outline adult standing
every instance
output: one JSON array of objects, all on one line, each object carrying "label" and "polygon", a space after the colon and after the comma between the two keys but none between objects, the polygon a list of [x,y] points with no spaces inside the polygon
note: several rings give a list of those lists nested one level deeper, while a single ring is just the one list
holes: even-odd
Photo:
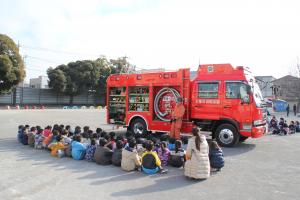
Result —
[{"label": "adult standing", "polygon": [[296,116],[297,112],[297,107],[295,103],[293,107],[294,116]]},{"label": "adult standing", "polygon": [[193,137],[190,138],[188,142],[186,153],[187,160],[185,164],[184,171],[184,175],[191,178],[198,179],[205,179],[209,178],[210,174],[210,170],[209,151],[208,143],[207,142],[205,136],[199,133],[199,129],[195,127],[192,130]]},{"label": "adult standing", "polygon": [[171,113],[171,125],[170,136],[176,139],[180,139],[180,131],[182,124],[182,119],[185,112],[185,108],[182,102],[183,101],[181,97],[178,97],[176,100],[176,105],[174,109]]},{"label": "adult standing", "polygon": [[287,118],[289,116],[290,108],[288,103],[286,109],[287,114]]}]

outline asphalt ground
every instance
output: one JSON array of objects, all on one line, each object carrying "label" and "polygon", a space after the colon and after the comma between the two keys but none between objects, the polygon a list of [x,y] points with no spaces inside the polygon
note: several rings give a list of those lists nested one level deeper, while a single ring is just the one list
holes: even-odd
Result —
[{"label": "asphalt ground", "polygon": [[[48,152],[43,150],[36,150],[18,143],[16,139],[17,127],[20,124],[39,125],[43,126],[52,125],[56,123],[74,126],[81,126],[88,125],[92,128],[101,127],[105,129],[112,129],[105,125],[105,110],[0,110],[0,200],[24,200],[99,199],[139,199],[162,199],[166,200],[187,199],[231,199],[281,199],[300,199],[299,185],[300,181],[300,134],[289,136],[266,135],[257,139],[249,139],[234,148],[223,148],[225,156],[225,166],[220,173],[214,174],[208,179],[204,181],[197,181],[188,179],[183,176],[183,170],[169,167],[169,174],[146,175],[140,172],[124,172],[120,168],[112,166],[103,166],[84,161],[76,161],[69,158],[52,158]],[[294,117],[289,119],[298,119]]]}]

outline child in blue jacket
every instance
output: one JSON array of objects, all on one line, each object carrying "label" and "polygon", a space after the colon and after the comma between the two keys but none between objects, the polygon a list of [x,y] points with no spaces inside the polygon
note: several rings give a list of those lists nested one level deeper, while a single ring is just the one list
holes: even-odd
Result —
[{"label": "child in blue jacket", "polygon": [[81,143],[81,136],[79,135],[75,135],[73,139],[73,142],[71,144],[72,151],[72,155],[73,159],[77,160],[81,160],[85,158],[86,151],[86,147],[85,145]]},{"label": "child in blue jacket", "polygon": [[219,171],[220,171],[223,166],[224,168],[224,157],[222,149],[221,149],[216,141],[213,141],[212,140],[209,154],[210,164],[213,172],[214,170]]}]

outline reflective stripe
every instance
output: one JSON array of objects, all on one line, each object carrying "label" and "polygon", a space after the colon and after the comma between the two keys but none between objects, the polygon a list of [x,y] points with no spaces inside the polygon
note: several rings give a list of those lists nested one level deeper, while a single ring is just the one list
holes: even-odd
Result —
[{"label": "reflective stripe", "polygon": [[239,131],[241,132],[251,132],[251,129],[243,129],[241,130]]}]

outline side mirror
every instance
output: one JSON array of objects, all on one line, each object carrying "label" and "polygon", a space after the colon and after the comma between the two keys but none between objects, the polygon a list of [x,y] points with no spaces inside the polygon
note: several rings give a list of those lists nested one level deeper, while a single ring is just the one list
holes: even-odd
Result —
[{"label": "side mirror", "polygon": [[252,90],[251,91],[251,86],[247,85],[247,94],[251,94]]},{"label": "side mirror", "polygon": [[248,94],[244,96],[243,97],[241,100],[241,103],[244,104],[244,103],[249,104],[250,102],[250,97]]}]

